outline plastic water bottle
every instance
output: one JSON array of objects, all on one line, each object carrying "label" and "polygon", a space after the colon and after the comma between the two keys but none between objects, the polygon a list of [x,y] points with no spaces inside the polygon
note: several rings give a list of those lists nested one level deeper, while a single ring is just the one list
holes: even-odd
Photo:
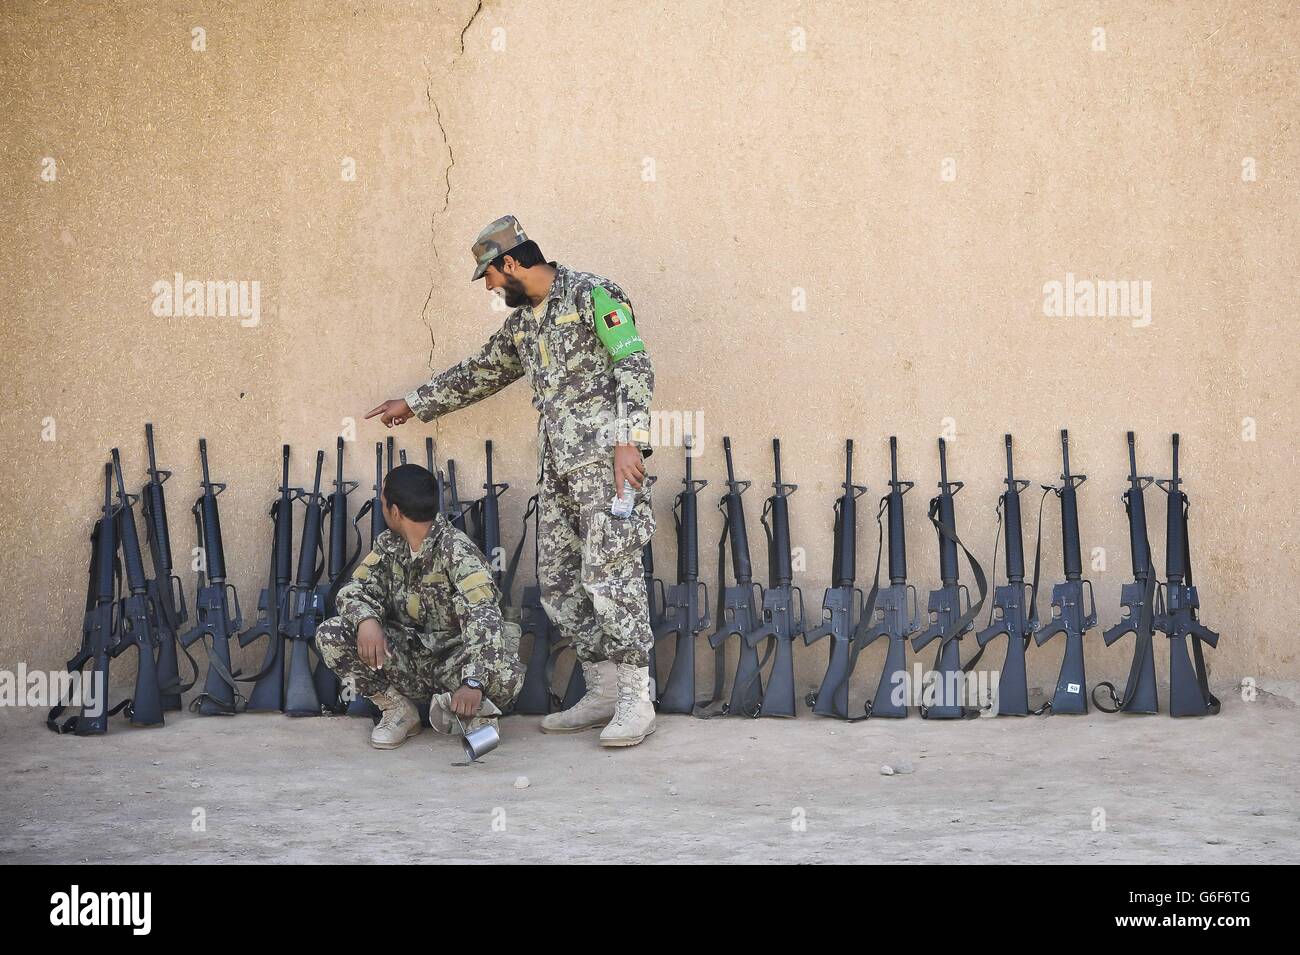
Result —
[{"label": "plastic water bottle", "polygon": [[632,485],[625,479],[622,495],[613,497],[610,509],[611,516],[621,519],[626,519],[631,515],[634,505]]}]

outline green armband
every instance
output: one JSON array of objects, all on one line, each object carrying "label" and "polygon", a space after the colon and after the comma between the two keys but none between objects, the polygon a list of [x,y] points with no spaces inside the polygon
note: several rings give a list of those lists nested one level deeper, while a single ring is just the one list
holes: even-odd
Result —
[{"label": "green armband", "polygon": [[606,289],[600,286],[594,286],[591,295],[596,334],[606,348],[615,363],[635,353],[644,351],[645,347],[636,329],[630,306],[613,298]]}]

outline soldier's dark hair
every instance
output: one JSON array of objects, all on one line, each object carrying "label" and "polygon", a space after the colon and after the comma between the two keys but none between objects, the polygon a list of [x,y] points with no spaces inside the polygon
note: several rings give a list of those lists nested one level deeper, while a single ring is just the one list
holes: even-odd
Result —
[{"label": "soldier's dark hair", "polygon": [[408,519],[418,522],[432,521],[438,513],[438,495],[434,476],[425,467],[407,463],[394,468],[386,477],[384,483],[384,492],[388,504],[395,507]]},{"label": "soldier's dark hair", "polygon": [[530,268],[546,262],[545,258],[534,240],[528,240],[496,258],[491,264],[499,270],[503,270],[506,257],[513,258],[521,267]]}]

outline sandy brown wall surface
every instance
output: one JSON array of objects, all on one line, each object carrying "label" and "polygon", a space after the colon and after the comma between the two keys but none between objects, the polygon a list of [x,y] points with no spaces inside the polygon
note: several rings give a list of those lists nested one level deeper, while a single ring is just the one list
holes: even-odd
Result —
[{"label": "sandy brown wall surface", "polygon": [[[132,485],[143,480],[143,422],[156,424],[178,556],[195,543],[187,509],[198,483],[197,437],[207,436],[222,499],[229,567],[249,615],[265,573],[280,443],[293,444],[296,479],[307,482],[310,458],[367,409],[475,350],[502,318],[470,276],[469,244],[484,222],[513,211],[552,258],[615,278],[630,294],[657,368],[657,409],[700,418],[704,566],[712,567],[723,434],[731,435],[749,499],[756,564],[763,565],[757,513],[770,476],[770,439],[782,437],[806,598],[815,608],[829,576],[831,511],[848,436],[873,502],[887,479],[887,435],[899,435],[901,471],[919,485],[909,501],[910,569],[921,592],[937,584],[937,543],[923,511],[937,479],[936,436],[948,433],[961,533],[988,563],[1008,430],[1025,477],[1048,482],[1060,472],[1058,429],[1068,426],[1081,489],[1082,538],[1103,624],[1114,621],[1129,568],[1124,513],[1125,429],[1137,431],[1143,471],[1167,477],[1169,432],[1181,432],[1204,622],[1224,633],[1211,659],[1215,681],[1298,679],[1293,629],[1296,363],[1300,12],[1292,2],[679,3],[465,2],[90,3],[13,0],[0,9],[4,415],[0,446],[0,666],[55,667],[71,653],[79,629],[89,534],[107,449],[120,445]],[[482,439],[496,439],[510,544],[534,477],[534,416],[523,384],[440,423],[440,453],[460,460],[467,485],[482,483]],[[154,315],[154,284],[175,275],[260,283],[260,321]],[[1151,318],[1045,316],[1044,287],[1067,278],[1150,282]],[[684,470],[679,448],[656,452],[659,570],[672,571],[670,497]],[[357,421],[347,471],[365,485],[379,425]],[[1095,632],[1088,637],[1089,676],[1123,678],[1128,650],[1105,650]],[[1060,650],[1031,651],[1031,684],[1052,685]],[[825,660],[823,648],[797,651],[801,683],[816,684]],[[873,567],[876,528],[863,508],[859,575]],[[1047,511],[1046,578],[1059,577],[1056,512]],[[1149,495],[1157,559],[1163,554],[1163,495]],[[426,426],[400,428],[400,443],[420,455]]]}]

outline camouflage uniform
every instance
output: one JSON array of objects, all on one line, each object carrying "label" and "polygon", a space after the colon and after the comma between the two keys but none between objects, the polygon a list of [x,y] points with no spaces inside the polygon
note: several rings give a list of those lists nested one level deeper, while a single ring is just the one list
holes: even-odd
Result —
[{"label": "camouflage uniform", "polygon": [[[638,337],[635,351],[615,357],[596,330],[596,322],[631,322],[631,303],[614,282],[551,262],[557,273],[547,297],[535,310],[528,304],[514,310],[480,352],[430,380],[405,398],[413,413],[426,422],[489,396],[522,377],[529,379],[538,416],[540,515],[538,570],[546,612],[575,647],[579,659],[647,666],[652,639],[640,552],[655,528],[648,487],[636,493],[632,516],[622,520],[608,513],[614,495],[613,448],[616,440],[649,450],[649,409],[653,388],[653,367]],[[479,256],[481,267],[494,256],[490,247]],[[620,396],[626,419],[618,420]]]},{"label": "camouflage uniform", "polygon": [[[472,541],[439,514],[418,552],[414,556],[405,540],[390,530],[382,534],[337,596],[338,615],[320,624],[316,637],[324,661],[340,678],[351,677],[360,695],[371,698],[392,686],[414,701],[427,702],[434,694],[457,690],[465,679],[474,678],[483,684],[485,697],[504,711],[512,704],[522,685],[522,669],[518,655],[519,632],[516,624],[503,624],[499,594],[485,560]],[[357,650],[357,627],[367,618],[378,619],[391,652],[380,671],[362,663]]]}]

